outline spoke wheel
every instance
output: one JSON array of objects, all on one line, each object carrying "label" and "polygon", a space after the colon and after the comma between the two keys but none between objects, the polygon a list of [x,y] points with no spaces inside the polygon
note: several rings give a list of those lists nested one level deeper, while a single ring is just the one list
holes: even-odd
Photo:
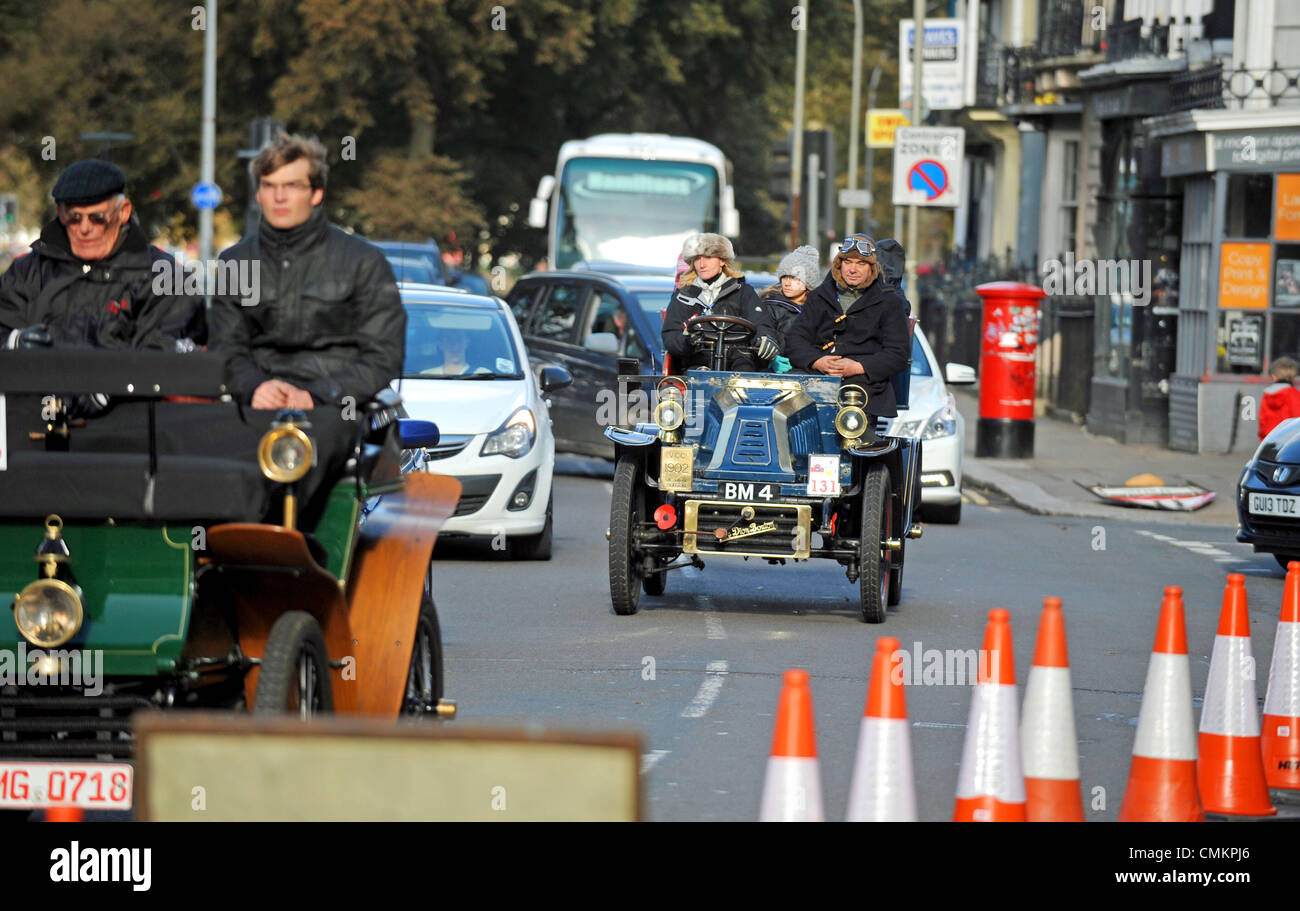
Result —
[{"label": "spoke wheel", "polygon": [[891,524],[890,479],[887,467],[879,463],[868,466],[863,488],[858,554],[861,620],[868,623],[880,623],[885,622],[892,574],[890,552],[885,545]]},{"label": "spoke wheel", "polygon": [[635,460],[621,459],[616,465],[612,491],[609,545],[609,580],[612,606],[617,615],[631,615],[637,611],[642,585],[641,561],[635,542],[634,534],[644,520],[644,497],[640,487],[640,466]]},{"label": "spoke wheel", "polygon": [[295,715],[304,720],[333,711],[330,671],[323,633],[315,618],[303,611],[290,611],[282,615],[273,625],[262,660],[254,706],[254,715]]},{"label": "spoke wheel", "polygon": [[401,715],[410,718],[436,718],[438,704],[444,693],[444,675],[442,645],[438,620],[427,577],[417,622]]}]

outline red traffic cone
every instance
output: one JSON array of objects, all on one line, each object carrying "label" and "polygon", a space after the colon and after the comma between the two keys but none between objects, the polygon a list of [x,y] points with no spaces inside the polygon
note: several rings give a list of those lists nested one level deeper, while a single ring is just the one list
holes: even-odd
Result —
[{"label": "red traffic cone", "polygon": [[1261,750],[1267,785],[1272,788],[1287,790],[1300,790],[1300,562],[1289,562],[1271,662],[1262,723]]},{"label": "red traffic cone", "polygon": [[864,715],[861,721],[856,760],[848,800],[847,821],[917,821],[917,811],[910,738],[910,724],[907,719],[899,639],[884,636],[877,641]]},{"label": "red traffic cone", "polygon": [[1008,610],[996,608],[989,612],[976,685],[974,689],[958,781],[953,821],[1026,821],[1025,784],[1021,769],[1020,741],[1011,630]]},{"label": "red traffic cone", "polygon": [[780,698],[771,754],[768,762],[760,811],[760,822],[824,821],[824,815],[818,758],[816,751],[812,699],[808,673],[803,670],[786,670]]},{"label": "red traffic cone", "polygon": [[1034,657],[1025,692],[1021,743],[1027,802],[1026,809],[1028,821],[1083,821],[1077,739],[1072,704],[1072,696],[1065,627],[1060,598],[1049,597],[1044,599]]},{"label": "red traffic cone", "polygon": [[1174,585],[1165,588],[1155,641],[1146,679],[1129,777],[1118,817],[1119,821],[1205,821],[1197,790],[1196,763],[1196,741],[1193,734],[1190,670],[1187,652],[1182,589]]}]

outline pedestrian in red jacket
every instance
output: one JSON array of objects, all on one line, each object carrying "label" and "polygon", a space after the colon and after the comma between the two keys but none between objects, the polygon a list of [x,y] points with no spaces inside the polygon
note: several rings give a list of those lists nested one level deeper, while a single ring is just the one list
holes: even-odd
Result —
[{"label": "pedestrian in red jacket", "polygon": [[1288,357],[1279,357],[1270,364],[1270,375],[1276,381],[1264,390],[1259,409],[1259,435],[1261,440],[1265,437],[1281,422],[1290,418],[1300,417],[1300,390],[1293,384],[1300,368],[1296,361]]}]

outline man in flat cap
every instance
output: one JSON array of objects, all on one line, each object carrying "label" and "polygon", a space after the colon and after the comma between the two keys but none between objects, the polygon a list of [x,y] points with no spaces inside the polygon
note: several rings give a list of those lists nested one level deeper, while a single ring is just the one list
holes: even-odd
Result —
[{"label": "man in flat cap", "polygon": [[135,350],[149,348],[171,350],[188,347],[187,339],[201,344],[204,334],[203,302],[200,298],[154,293],[154,262],[165,259],[169,272],[173,267],[172,257],[149,244],[127,198],[123,172],[110,162],[89,158],[71,165],[61,174],[50,193],[58,211],[31,246],[31,253],[16,260],[0,279],[0,346],[9,348],[68,347]]}]

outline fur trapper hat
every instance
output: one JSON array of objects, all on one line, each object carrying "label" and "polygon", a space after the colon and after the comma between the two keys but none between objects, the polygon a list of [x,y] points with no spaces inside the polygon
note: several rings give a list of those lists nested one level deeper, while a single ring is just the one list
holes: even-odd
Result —
[{"label": "fur trapper hat", "polygon": [[696,257],[703,256],[714,256],[726,262],[732,262],[735,258],[734,248],[730,240],[722,235],[710,233],[700,233],[689,236],[683,244],[682,257],[687,264],[691,264]]}]

